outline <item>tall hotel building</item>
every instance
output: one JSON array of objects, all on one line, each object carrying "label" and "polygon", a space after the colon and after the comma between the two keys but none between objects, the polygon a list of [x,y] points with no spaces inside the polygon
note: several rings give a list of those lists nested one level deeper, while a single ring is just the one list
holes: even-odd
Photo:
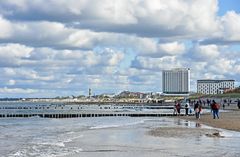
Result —
[{"label": "tall hotel building", "polygon": [[162,85],[163,93],[166,94],[189,94],[190,88],[190,69],[188,68],[175,68],[177,69],[167,70],[163,70],[162,73]]},{"label": "tall hotel building", "polygon": [[220,94],[224,92],[224,91],[228,89],[232,89],[234,88],[234,84],[235,80],[197,80],[197,91],[198,93],[207,94]]}]

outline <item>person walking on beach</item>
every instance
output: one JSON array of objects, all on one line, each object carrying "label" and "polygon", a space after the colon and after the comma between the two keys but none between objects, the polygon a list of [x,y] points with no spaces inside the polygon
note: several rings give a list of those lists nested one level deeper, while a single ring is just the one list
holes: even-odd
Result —
[{"label": "person walking on beach", "polygon": [[222,108],[223,106],[223,111],[225,108],[225,104],[223,102]]},{"label": "person walking on beach", "polygon": [[216,105],[217,106],[216,115],[219,120],[219,115],[220,105],[218,102]]},{"label": "person walking on beach", "polygon": [[180,115],[181,105],[179,101],[176,106],[177,114]]},{"label": "person walking on beach", "polygon": [[207,98],[207,103],[209,107],[211,101],[208,99]]},{"label": "person walking on beach", "polygon": [[174,108],[173,115],[177,115],[177,103],[175,103]]},{"label": "person walking on beach", "polygon": [[239,110],[240,108],[240,99],[238,99],[237,104]]},{"label": "person walking on beach", "polygon": [[200,119],[200,113],[202,108],[201,107],[201,106],[198,101],[194,104],[194,108],[196,119]]},{"label": "person walking on beach", "polygon": [[188,116],[189,106],[190,108],[188,101],[185,105],[185,115]]},{"label": "person walking on beach", "polygon": [[213,119],[215,119],[217,117],[219,120],[219,111],[220,105],[215,102],[215,101],[214,99],[211,105],[211,107],[213,115]]}]

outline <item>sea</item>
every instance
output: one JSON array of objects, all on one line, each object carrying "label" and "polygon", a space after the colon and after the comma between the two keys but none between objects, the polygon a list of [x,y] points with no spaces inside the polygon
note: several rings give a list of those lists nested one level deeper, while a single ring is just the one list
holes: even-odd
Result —
[{"label": "sea", "polygon": [[[148,157],[171,156],[177,156],[182,157],[189,156],[216,157],[214,156],[239,157],[240,155],[240,133],[238,132],[220,129],[223,138],[216,138],[204,136],[175,137],[167,137],[163,136],[157,137],[150,135],[148,132],[153,129],[160,127],[194,128],[198,127],[195,122],[192,122],[176,118],[160,117],[92,117],[70,118],[63,118],[59,119],[51,118],[42,118],[37,116],[24,118],[16,117],[10,117],[0,118],[0,157],[79,157],[95,157],[99,156],[108,157],[124,157],[131,156]],[[212,127],[201,125],[202,128],[210,128]],[[15,105],[19,107],[19,103]]]}]

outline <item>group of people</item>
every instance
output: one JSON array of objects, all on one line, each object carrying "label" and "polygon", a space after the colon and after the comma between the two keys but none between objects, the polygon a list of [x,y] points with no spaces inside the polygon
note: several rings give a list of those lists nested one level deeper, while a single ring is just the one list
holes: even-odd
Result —
[{"label": "group of people", "polygon": [[[173,114],[178,115],[180,115],[181,111],[181,107],[182,109],[180,101],[176,102],[175,101],[174,112]],[[185,109],[185,115],[189,115],[189,111],[191,113],[192,112],[189,104],[190,103],[186,103],[184,107]]]},{"label": "group of people", "polygon": [[[200,119],[200,117],[202,110],[202,102],[200,102],[201,100],[200,101],[188,102],[187,101],[184,107],[185,111],[185,115],[189,115],[189,110],[191,114],[192,112],[190,105],[190,102],[193,106],[193,107],[195,114],[196,119]],[[214,119],[218,118],[219,120],[219,114],[220,104],[216,103],[215,100],[211,100],[210,102],[209,100],[206,102],[210,104],[211,111],[213,115],[213,119]],[[180,113],[182,106],[181,108],[181,104],[179,101],[175,103],[174,112],[174,114],[179,115],[180,115]],[[238,106],[240,109],[240,99],[238,102]]]}]

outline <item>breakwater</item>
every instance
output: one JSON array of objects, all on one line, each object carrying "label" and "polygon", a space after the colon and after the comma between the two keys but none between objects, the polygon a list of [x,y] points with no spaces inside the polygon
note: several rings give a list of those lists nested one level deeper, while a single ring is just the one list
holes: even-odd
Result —
[{"label": "breakwater", "polygon": [[[76,104],[69,105],[61,104],[51,104],[31,103],[27,104],[21,103],[22,104],[10,103],[5,104],[0,104],[0,118],[11,117],[31,117],[36,116],[46,118],[68,118],[91,117],[100,117],[119,116],[142,117],[152,117],[173,116],[177,116],[173,112],[173,106],[155,105],[148,105],[144,104],[140,105],[130,104],[104,104],[106,105],[98,104],[80,104],[82,105]],[[180,116],[184,116],[184,109],[182,109]]]},{"label": "breakwater", "polygon": [[[79,114],[71,113],[64,114],[58,113],[41,113],[43,114],[38,113],[34,114],[35,113],[18,113],[16,114],[12,113],[4,114],[0,114],[0,118],[9,117],[31,117],[36,116],[44,118],[72,118],[89,117],[100,117],[117,116],[121,116],[138,117],[154,117],[171,116],[176,116],[175,114],[171,113],[136,113],[132,112],[134,113],[99,113],[77,113]],[[180,114],[179,116],[184,116],[184,114]]]}]

